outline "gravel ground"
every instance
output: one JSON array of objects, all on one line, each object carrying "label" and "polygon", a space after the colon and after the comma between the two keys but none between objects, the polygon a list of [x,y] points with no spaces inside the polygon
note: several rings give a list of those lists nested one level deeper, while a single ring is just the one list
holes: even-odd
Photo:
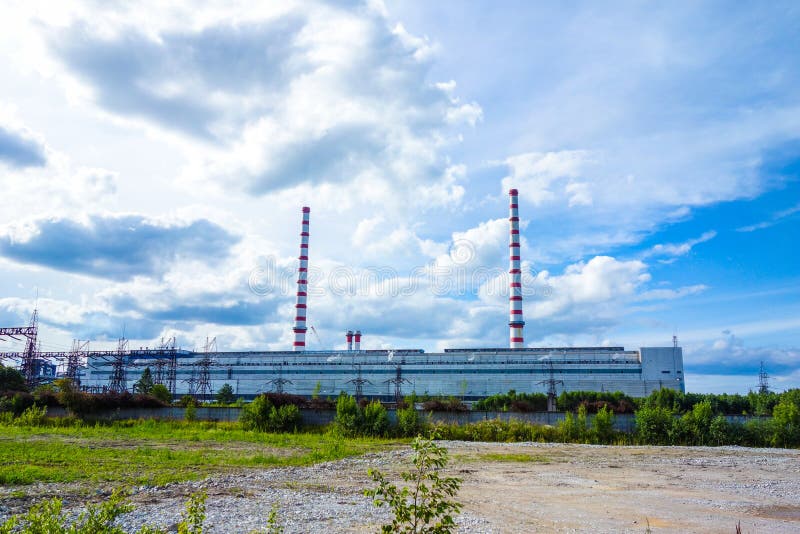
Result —
[{"label": "gravel ground", "polygon": [[[451,452],[451,473],[464,479],[459,497],[465,509],[458,518],[459,532],[645,532],[648,527],[654,532],[733,532],[739,520],[744,532],[800,533],[800,450],[695,447],[614,447],[554,444],[511,444],[443,442]],[[137,509],[121,518],[122,528],[131,533],[144,523],[174,529],[189,494],[203,488],[209,493],[206,525],[211,533],[263,531],[269,511],[276,505],[286,533],[376,532],[389,518],[388,509],[375,507],[361,492],[372,485],[366,471],[373,466],[394,477],[410,460],[411,450],[388,451],[309,467],[248,470],[235,474],[219,475],[197,482],[135,488],[131,499]],[[0,518],[23,510],[31,501],[57,494],[65,495],[65,507],[76,514],[88,488],[78,485],[41,484],[23,487],[28,497],[13,497],[13,488],[0,488]],[[519,454],[530,455],[532,461],[504,461],[505,455],[511,460],[519,460]],[[103,488],[89,490],[99,498],[108,491]]]}]

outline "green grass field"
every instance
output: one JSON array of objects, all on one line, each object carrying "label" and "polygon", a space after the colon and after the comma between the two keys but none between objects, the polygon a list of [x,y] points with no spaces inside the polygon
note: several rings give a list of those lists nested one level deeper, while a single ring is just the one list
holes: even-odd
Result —
[{"label": "green grass field", "polygon": [[0,425],[0,485],[22,485],[40,482],[102,481],[140,485],[157,485],[173,482],[199,479],[211,474],[241,469],[286,466],[301,466],[353,456],[388,447],[399,442],[369,438],[343,439],[330,434],[313,433],[275,434],[242,431],[236,423],[188,423],[145,421],[128,421],[105,426],[27,427]]}]

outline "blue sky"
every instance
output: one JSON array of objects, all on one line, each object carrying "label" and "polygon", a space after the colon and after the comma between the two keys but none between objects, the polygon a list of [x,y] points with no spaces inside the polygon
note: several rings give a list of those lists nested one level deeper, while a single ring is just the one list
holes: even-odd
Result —
[{"label": "blue sky", "polygon": [[0,324],[23,324],[38,301],[44,349],[65,350],[78,337],[104,349],[123,334],[142,347],[174,334],[185,348],[199,347],[211,335],[222,349],[289,349],[301,205],[311,205],[311,291],[308,316],[321,337],[308,339],[311,348],[341,348],[346,329],[362,329],[365,348],[503,346],[507,343],[507,189],[520,189],[525,291],[526,342],[531,346],[613,344],[629,347],[669,345],[674,332],[684,348],[688,390],[743,392],[755,387],[762,360],[777,390],[800,386],[800,279],[795,241],[800,225],[800,38],[796,3],[674,2],[670,3],[388,2],[172,3],[171,5],[26,2],[5,7],[0,32]]}]

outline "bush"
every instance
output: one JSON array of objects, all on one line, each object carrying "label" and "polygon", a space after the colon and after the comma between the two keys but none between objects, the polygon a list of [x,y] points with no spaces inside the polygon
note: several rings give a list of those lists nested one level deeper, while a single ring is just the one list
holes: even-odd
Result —
[{"label": "bush", "polygon": [[669,444],[674,422],[672,411],[670,409],[662,407],[642,407],[635,414],[636,436],[640,444]]},{"label": "bush", "polygon": [[397,431],[400,436],[407,437],[416,436],[424,430],[424,423],[419,414],[412,404],[407,407],[396,410],[397,422]]},{"label": "bush", "polygon": [[384,436],[388,433],[389,427],[389,420],[387,411],[379,401],[371,401],[363,410],[363,414],[360,432],[362,435],[373,436]]},{"label": "bush", "polygon": [[14,421],[15,426],[29,426],[34,427],[39,426],[43,426],[45,422],[47,410],[47,407],[39,407],[35,404],[28,408],[19,416]]},{"label": "bush", "polygon": [[265,432],[282,432],[294,430],[301,422],[302,418],[298,407],[292,404],[288,404],[278,407],[274,406],[266,395],[260,395],[254,399],[251,403],[243,408],[240,417],[240,421],[244,429]]},{"label": "bush", "polygon": [[426,439],[418,436],[412,444],[414,454],[412,470],[400,473],[405,484],[402,489],[388,482],[381,472],[371,469],[367,472],[378,485],[374,490],[365,490],[365,495],[373,498],[373,502],[378,508],[386,504],[391,508],[394,516],[391,524],[382,525],[382,533],[450,533],[456,531],[454,518],[460,511],[463,506],[454,499],[460,488],[461,478],[441,476],[439,472],[447,466],[448,454],[446,449],[437,445],[430,439]]},{"label": "bush", "polygon": [[361,426],[362,413],[355,398],[342,392],[337,399],[334,423],[338,431],[344,436],[354,437],[359,433]]},{"label": "bush", "polygon": [[613,427],[614,423],[614,413],[606,406],[602,406],[595,416],[593,423],[593,433],[597,442],[603,444],[610,444],[614,442],[615,432]]},{"label": "bush", "polygon": [[468,408],[460,399],[453,397],[447,398],[437,398],[428,400],[422,403],[422,407],[426,411],[453,412],[466,412],[470,410]]},{"label": "bush", "polygon": [[184,420],[188,422],[195,422],[197,418],[197,408],[196,404],[192,403],[187,405],[184,412]]}]

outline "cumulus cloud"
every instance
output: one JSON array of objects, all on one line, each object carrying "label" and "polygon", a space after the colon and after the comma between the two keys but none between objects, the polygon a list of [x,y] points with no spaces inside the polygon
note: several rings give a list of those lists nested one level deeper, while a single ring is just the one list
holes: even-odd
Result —
[{"label": "cumulus cloud", "polygon": [[[536,152],[525,153],[509,157],[503,162],[511,173],[502,180],[504,191],[514,187],[524,190],[523,199],[537,206],[555,200],[558,195],[552,189],[562,181],[580,179],[583,170],[592,158],[591,152],[580,150],[569,150],[565,151],[540,153]],[[564,185],[561,190],[566,192],[573,198],[578,198],[577,204],[591,204],[591,198],[588,183],[581,183],[576,186],[576,182],[571,182]]]},{"label": "cumulus cloud", "polygon": [[17,262],[43,266],[63,271],[119,280],[125,280],[138,275],[155,276],[163,274],[174,261],[202,258],[212,262],[225,255],[238,238],[216,224],[204,219],[186,222],[149,219],[140,215],[92,215],[79,220],[56,218],[35,219],[24,225],[7,225],[0,234],[0,255]]},{"label": "cumulus cloud", "polygon": [[715,339],[700,343],[687,345],[684,349],[684,359],[687,370],[696,373],[716,373],[732,375],[753,375],[754,384],[762,361],[768,372],[778,375],[783,375],[796,370],[796,363],[800,357],[800,349],[795,348],[760,346],[753,346],[731,331],[725,330]]},{"label": "cumulus cloud", "polygon": [[44,167],[47,163],[47,158],[45,146],[41,141],[25,131],[15,131],[0,124],[0,162],[12,167],[18,168],[35,167]]},{"label": "cumulus cloud", "polygon": [[437,46],[426,38],[411,35],[402,25],[390,25],[383,10],[371,5],[355,7],[319,2],[308,5],[287,4],[282,9],[242,11],[238,16],[214,18],[217,9],[184,8],[185,21],[152,25],[126,24],[102,10],[90,19],[79,16],[49,39],[53,53],[90,91],[92,101],[109,113],[186,134],[199,142],[183,139],[179,144],[191,161],[183,173],[184,181],[206,180],[259,195],[305,183],[345,183],[359,177],[386,180],[403,190],[426,187],[447,179],[448,162],[439,149],[457,139],[451,129],[461,124],[474,126],[483,116],[478,103],[461,103],[453,94],[454,86],[431,84],[426,78]]}]

